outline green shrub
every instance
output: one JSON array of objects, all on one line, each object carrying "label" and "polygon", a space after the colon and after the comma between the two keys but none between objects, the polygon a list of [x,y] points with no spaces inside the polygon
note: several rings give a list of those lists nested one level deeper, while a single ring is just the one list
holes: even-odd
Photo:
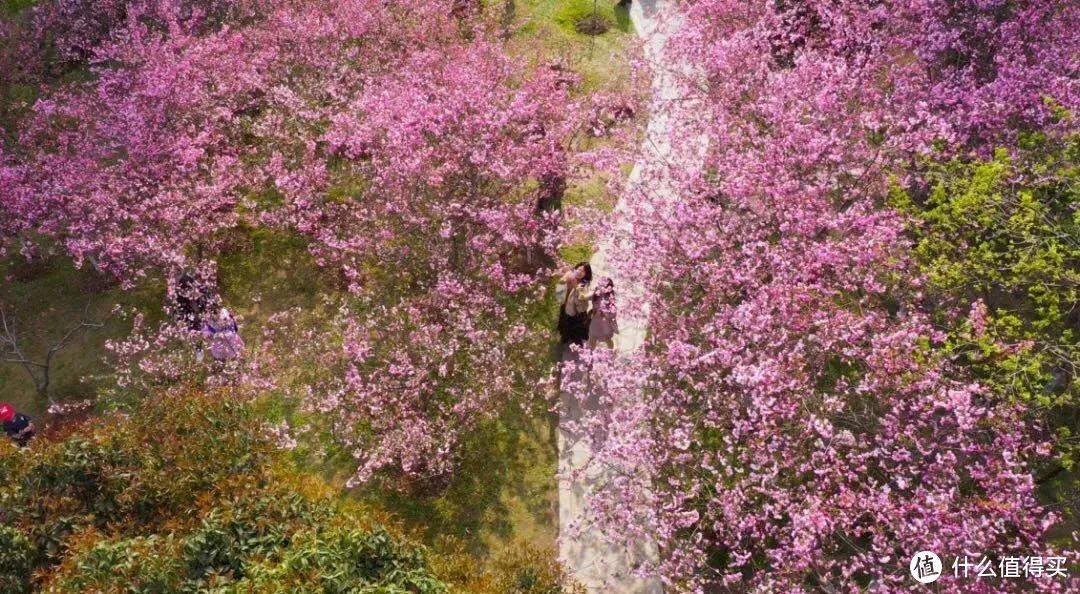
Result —
[{"label": "green shrub", "polygon": [[180,519],[200,498],[211,497],[237,477],[265,476],[273,446],[258,435],[260,425],[242,405],[203,397],[167,397],[147,400],[129,415],[114,414],[60,443],[38,442],[26,452],[9,448],[0,449],[0,466],[5,467],[4,493],[35,549],[35,565],[47,565],[58,561],[68,535],[92,528],[115,534],[149,534]]},{"label": "green shrub", "polygon": [[[936,322],[949,333],[946,347],[952,360],[967,366],[996,396],[1025,403],[1055,432],[1061,469],[1072,469],[1077,455],[1078,401],[1080,350],[1077,333],[1080,324],[1080,199],[1080,136],[1074,134],[1061,139],[1030,133],[1012,153],[1001,149],[990,159],[926,164],[927,191],[894,192],[893,202],[912,217],[916,258],[928,277],[927,298],[935,307]],[[979,311],[985,304],[985,320]]]},{"label": "green shrub", "polygon": [[446,591],[446,586],[428,570],[426,551],[395,536],[383,528],[339,525],[358,520],[346,514],[338,514],[329,504],[309,501],[295,494],[273,493],[262,496],[253,495],[213,508],[201,525],[181,538],[152,536],[111,541],[95,539],[65,562],[53,583],[59,591],[68,592],[252,592],[311,592],[342,593],[366,591],[438,594]]},{"label": "green shrub", "polygon": [[313,488],[311,479],[295,472],[285,456],[274,448],[260,421],[246,405],[225,399],[198,395],[162,396],[142,401],[125,414],[111,413],[62,442],[35,441],[29,449],[0,444],[0,501],[4,502],[0,546],[4,551],[0,572],[4,593],[26,591],[31,586],[62,592],[177,592],[227,591],[442,592],[446,587],[428,568],[426,551],[375,525],[368,516],[344,511]]},{"label": "green shrub", "polygon": [[7,594],[19,594],[30,591],[30,572],[32,567],[33,551],[29,541],[17,530],[8,526],[0,525],[0,593]]},{"label": "green shrub", "polygon": [[481,564],[475,558],[460,550],[442,556],[436,560],[442,574],[465,591],[476,594],[582,594],[586,591],[570,578],[558,561],[554,550],[538,548],[523,542],[517,542],[500,555]]},{"label": "green shrub", "polygon": [[447,586],[433,575],[428,568],[426,556],[422,549],[404,544],[384,529],[362,530],[345,526],[335,526],[324,530],[309,530],[297,533],[294,541],[279,559],[268,558],[262,563],[250,567],[245,579],[237,582],[224,591],[237,593],[248,592],[321,592],[329,594],[343,594],[357,591],[356,584],[366,584],[371,592],[433,594],[448,592]]},{"label": "green shrub", "polygon": [[175,556],[176,543],[173,537],[150,536],[119,540],[97,540],[66,559],[63,567],[51,584],[52,589],[62,592],[123,592],[133,594],[145,594],[183,591],[181,567]]}]

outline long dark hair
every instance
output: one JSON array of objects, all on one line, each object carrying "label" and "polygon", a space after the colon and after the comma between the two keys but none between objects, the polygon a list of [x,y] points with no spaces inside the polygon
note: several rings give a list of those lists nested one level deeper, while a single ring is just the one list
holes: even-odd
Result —
[{"label": "long dark hair", "polygon": [[588,262],[581,262],[575,266],[575,269],[583,269],[585,273],[581,281],[583,283],[587,283],[591,282],[593,277],[592,273],[591,266]]}]

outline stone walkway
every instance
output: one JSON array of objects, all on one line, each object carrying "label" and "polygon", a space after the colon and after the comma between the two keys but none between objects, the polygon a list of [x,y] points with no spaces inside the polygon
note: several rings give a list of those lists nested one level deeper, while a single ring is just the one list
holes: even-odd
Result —
[{"label": "stone walkway", "polygon": [[[673,0],[632,0],[631,18],[643,43],[645,56],[653,70],[650,118],[640,156],[628,180],[628,184],[615,209],[612,234],[601,242],[591,260],[595,278],[611,276],[617,289],[620,333],[615,337],[615,348],[620,355],[630,354],[640,348],[645,339],[649,305],[635,303],[642,290],[621,276],[617,267],[608,266],[608,257],[615,249],[614,241],[632,241],[632,230],[625,214],[630,208],[660,208],[677,198],[675,185],[665,171],[670,163],[693,166],[703,158],[704,146],[689,146],[690,154],[674,154],[676,150],[687,151],[688,142],[674,148],[670,140],[673,133],[681,129],[678,114],[688,112],[670,109],[680,99],[678,77],[685,75],[679,61],[664,55],[669,32],[679,25],[673,15]],[[663,589],[659,580],[635,578],[632,570],[643,561],[655,559],[658,551],[653,543],[643,542],[630,549],[605,542],[598,530],[590,529],[571,534],[569,527],[585,518],[590,494],[608,479],[599,465],[587,464],[593,453],[587,440],[579,439],[567,427],[597,405],[588,403],[583,406],[572,395],[564,393],[561,398],[559,444],[560,458],[559,514],[560,530],[559,557],[580,584],[591,593],[661,594]]]}]

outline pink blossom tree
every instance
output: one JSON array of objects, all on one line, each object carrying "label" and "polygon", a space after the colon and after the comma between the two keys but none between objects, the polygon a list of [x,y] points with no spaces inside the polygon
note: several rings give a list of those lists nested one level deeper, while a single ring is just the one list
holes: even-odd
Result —
[{"label": "pink blossom tree", "polygon": [[[568,174],[567,139],[577,125],[566,81],[548,68],[506,55],[497,36],[497,23],[478,11],[465,28],[447,0],[354,0],[238,2],[222,11],[149,0],[124,4],[123,19],[111,19],[109,33],[74,45],[88,59],[94,77],[49,91],[36,105],[2,174],[19,182],[0,199],[4,211],[15,213],[12,231],[50,238],[80,262],[89,262],[131,284],[144,277],[200,266],[227,248],[229,236],[255,226],[304,237],[319,266],[340,272],[341,286],[325,288],[338,311],[320,341],[297,348],[288,365],[319,363],[331,371],[310,387],[309,410],[332,418],[336,441],[359,459],[358,480],[386,467],[421,479],[452,469],[455,443],[468,428],[537,395],[529,391],[544,374],[545,333],[525,325],[542,298],[542,279],[557,241],[557,215],[536,209],[539,180]],[[120,350],[141,354],[173,348],[175,329],[164,329],[162,341],[141,338]],[[190,359],[158,357],[146,369],[176,379]]]}]

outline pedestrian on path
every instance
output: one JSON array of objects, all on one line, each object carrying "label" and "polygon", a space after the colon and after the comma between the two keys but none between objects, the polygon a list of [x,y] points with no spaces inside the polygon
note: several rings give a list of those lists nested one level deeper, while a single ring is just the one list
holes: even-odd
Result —
[{"label": "pedestrian on path", "polygon": [[581,262],[570,271],[563,275],[562,280],[565,286],[565,294],[562,300],[558,324],[561,342],[565,344],[584,344],[588,337],[590,299],[589,294],[589,287],[592,280],[592,273],[591,266],[586,262]]},{"label": "pedestrian on path", "polygon": [[195,278],[187,272],[183,272],[176,280],[173,297],[175,304],[178,321],[184,324],[194,331],[198,331],[204,326],[203,315],[208,308],[208,298],[203,287],[199,286]]},{"label": "pedestrian on path", "polygon": [[591,306],[590,321],[588,331],[588,346],[595,349],[598,344],[602,344],[609,348],[613,348],[613,339],[618,330],[616,311],[614,281],[608,277],[603,277],[596,283],[596,287],[590,292]]}]

